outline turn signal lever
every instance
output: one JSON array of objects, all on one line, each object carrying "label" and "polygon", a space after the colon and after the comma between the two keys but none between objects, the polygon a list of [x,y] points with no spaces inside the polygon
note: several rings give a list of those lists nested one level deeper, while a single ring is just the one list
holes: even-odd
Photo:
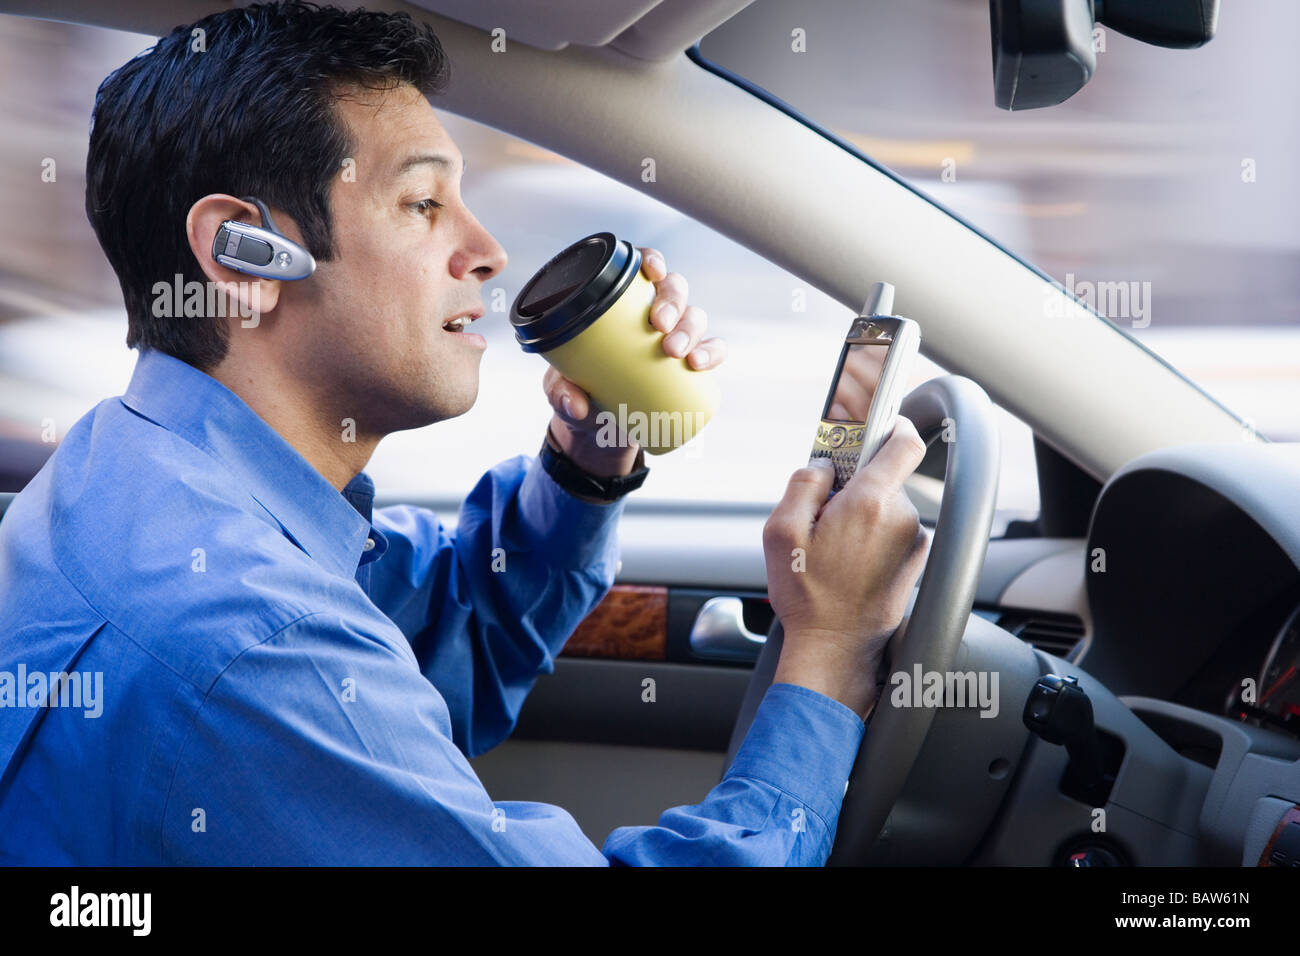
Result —
[{"label": "turn signal lever", "polygon": [[1105,770],[1102,744],[1095,727],[1091,701],[1074,676],[1047,675],[1039,679],[1030,693],[1024,709],[1023,720],[1028,729],[1050,744],[1065,745],[1070,758],[1062,789],[1068,795],[1094,806],[1102,806],[1109,797],[1113,779]]}]

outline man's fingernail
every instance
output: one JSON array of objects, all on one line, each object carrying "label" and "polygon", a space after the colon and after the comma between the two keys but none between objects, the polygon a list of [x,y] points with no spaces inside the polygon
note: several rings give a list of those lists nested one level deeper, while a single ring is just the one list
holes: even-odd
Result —
[{"label": "man's fingernail", "polygon": [[668,337],[666,344],[667,349],[670,353],[679,355],[685,348],[689,338],[685,332],[677,331]]},{"label": "man's fingernail", "polygon": [[698,349],[691,353],[694,361],[694,364],[697,369],[707,367],[710,357],[707,349]]},{"label": "man's fingernail", "polygon": [[665,330],[672,327],[676,320],[678,314],[676,306],[671,303],[664,303],[655,309],[654,315],[657,323],[661,329]]},{"label": "man's fingernail", "polygon": [[811,459],[807,467],[827,469],[831,469],[835,466],[831,459],[822,457]]},{"label": "man's fingernail", "polygon": [[574,413],[570,398],[566,393],[561,398],[561,403],[564,413],[570,418],[575,420],[578,418]]}]

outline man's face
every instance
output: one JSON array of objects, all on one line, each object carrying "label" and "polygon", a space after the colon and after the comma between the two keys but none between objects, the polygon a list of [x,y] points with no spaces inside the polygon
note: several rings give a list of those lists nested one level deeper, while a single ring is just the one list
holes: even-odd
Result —
[{"label": "man's face", "polygon": [[464,414],[477,397],[480,358],[486,345],[479,334],[444,330],[444,324],[457,315],[482,315],[482,285],[506,266],[506,252],[465,207],[459,191],[464,159],[424,97],[413,87],[404,85],[387,92],[361,91],[339,101],[335,107],[356,143],[351,176],[346,165],[334,179],[330,196],[335,258],[321,263],[312,279],[301,284],[303,330],[287,330],[293,345],[289,359],[299,379],[319,389],[322,406],[356,421],[357,430],[379,435],[420,426]]}]

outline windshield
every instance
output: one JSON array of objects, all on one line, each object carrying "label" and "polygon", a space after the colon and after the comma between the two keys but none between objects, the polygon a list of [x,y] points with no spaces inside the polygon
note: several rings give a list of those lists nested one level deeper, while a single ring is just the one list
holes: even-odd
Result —
[{"label": "windshield", "polygon": [[1285,0],[1223,5],[1216,38],[1201,50],[1158,50],[1101,27],[1095,38],[1098,65],[1091,83],[1061,107],[1012,113],[994,107],[987,3],[830,0],[804,5],[758,0],[700,41],[701,57],[761,87],[858,148],[1078,295],[1272,440],[1300,439],[1300,242],[1300,180],[1292,173],[1300,145],[1300,69],[1290,47],[1300,30],[1300,4]]}]

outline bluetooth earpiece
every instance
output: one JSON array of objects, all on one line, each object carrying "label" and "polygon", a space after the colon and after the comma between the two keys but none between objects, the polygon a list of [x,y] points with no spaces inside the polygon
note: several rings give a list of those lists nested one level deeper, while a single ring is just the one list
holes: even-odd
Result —
[{"label": "bluetooth earpiece", "polygon": [[214,238],[212,256],[219,264],[244,273],[264,278],[294,280],[307,278],[314,272],[316,265],[314,258],[308,251],[279,232],[266,205],[259,199],[250,196],[241,198],[256,205],[262,217],[263,227],[231,220],[223,221]]}]

